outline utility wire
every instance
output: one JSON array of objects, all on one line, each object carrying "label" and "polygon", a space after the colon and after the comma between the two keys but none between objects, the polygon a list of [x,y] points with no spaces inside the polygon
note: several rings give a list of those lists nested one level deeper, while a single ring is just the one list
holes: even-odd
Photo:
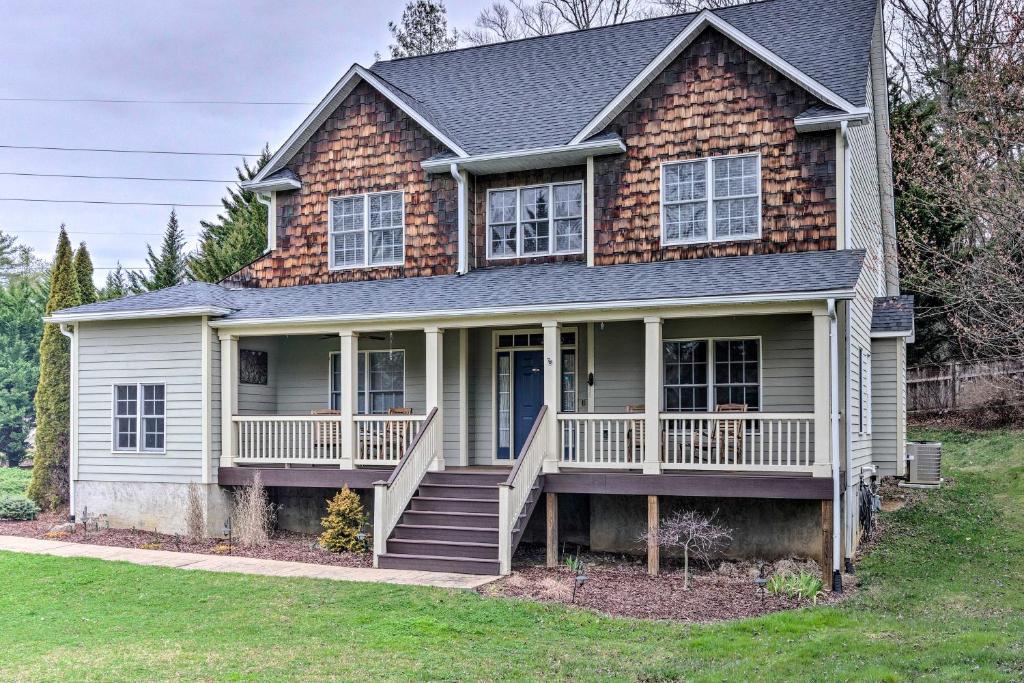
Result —
[{"label": "utility wire", "polygon": [[121,201],[65,199],[23,198],[17,197],[0,197],[0,202],[63,203],[114,205],[160,206],[169,207],[199,207],[222,208],[222,204],[208,204],[175,202],[171,203],[167,202],[143,202]]},{"label": "utility wire", "polygon": [[[114,232],[92,231],[82,231],[74,229],[69,229],[69,233],[76,235],[93,235],[116,236],[161,236],[165,234],[164,232],[135,232],[129,231]],[[57,228],[47,230],[39,229],[34,229],[28,230],[15,228],[10,230],[3,231],[13,234],[56,234]],[[199,237],[199,233],[195,234],[185,234],[186,239],[194,239]]]},{"label": "utility wire", "polygon": [[164,100],[130,99],[82,98],[46,98],[24,97],[0,97],[1,102],[34,102],[57,103],[99,103],[122,104],[158,104],[181,105],[208,105],[261,106],[310,106],[314,103],[293,101],[254,101],[232,100]]},{"label": "utility wire", "polygon": [[214,152],[176,151],[162,150],[121,149],[111,148],[93,148],[71,147],[15,145],[0,144],[0,148],[7,149],[41,150],[50,151],[94,152],[107,153],[166,155],[199,156],[257,157],[260,153]]},{"label": "utility wire", "polygon": [[145,181],[180,182],[211,183],[227,184],[240,182],[236,179],[232,180],[204,179],[196,178],[176,178],[136,176],[97,175],[79,174],[42,173],[26,172],[12,172],[0,171],[0,176],[46,177],[88,179],[103,179]]}]

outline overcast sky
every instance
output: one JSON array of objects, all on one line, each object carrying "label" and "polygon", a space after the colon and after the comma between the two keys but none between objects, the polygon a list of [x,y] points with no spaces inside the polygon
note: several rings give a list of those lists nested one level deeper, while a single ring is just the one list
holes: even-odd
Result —
[{"label": "overcast sky", "polygon": [[[224,2],[188,0],[64,0],[60,2],[5,0],[0,33],[0,98],[67,98],[279,101],[312,103],[298,106],[251,106],[27,102],[0,101],[0,145],[19,145],[244,153],[257,153],[266,142],[275,150],[354,61],[368,67],[376,51],[386,54],[390,38],[386,23],[401,16],[403,0],[266,1]],[[45,258],[53,252],[58,225],[66,224],[73,243],[88,242],[100,281],[117,262],[133,268],[144,263],[145,242],[158,243],[170,209],[162,207],[0,202],[0,230],[15,234]],[[0,172],[14,172],[233,179],[239,157],[163,156],[0,149]],[[79,199],[217,205],[225,190],[221,184],[23,177],[0,175],[0,198]],[[466,29],[485,0],[447,0],[451,25]],[[180,222],[191,240],[198,233],[199,219],[216,216],[216,208],[179,207]]]}]

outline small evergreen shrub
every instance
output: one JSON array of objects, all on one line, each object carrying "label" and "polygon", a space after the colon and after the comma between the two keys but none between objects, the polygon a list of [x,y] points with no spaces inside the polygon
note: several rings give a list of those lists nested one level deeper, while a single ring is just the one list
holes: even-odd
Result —
[{"label": "small evergreen shrub", "polygon": [[323,548],[332,552],[359,552],[367,550],[366,538],[358,538],[368,518],[358,495],[346,486],[328,502],[327,514],[321,521],[323,532],[319,538],[319,543]]},{"label": "small evergreen shrub", "polygon": [[0,498],[0,519],[6,520],[25,521],[36,519],[40,509],[33,501],[23,496],[5,496]]},{"label": "small evergreen shrub", "polygon": [[772,594],[807,600],[816,600],[823,587],[822,581],[815,575],[803,571],[798,574],[783,574],[777,573],[771,576],[765,586],[766,590]]}]

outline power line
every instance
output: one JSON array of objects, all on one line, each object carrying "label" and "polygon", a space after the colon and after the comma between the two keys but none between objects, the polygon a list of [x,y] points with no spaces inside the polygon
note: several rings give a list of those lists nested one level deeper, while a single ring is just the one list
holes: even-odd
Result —
[{"label": "power line", "polygon": [[175,207],[190,207],[221,208],[222,204],[206,204],[173,202],[175,203],[161,202],[143,202],[121,201],[93,200],[65,199],[24,198],[16,197],[0,197],[0,201],[15,202],[50,203],[78,203],[85,204],[118,205],[154,206]]},{"label": "power line", "polygon": [[21,172],[6,172],[0,171],[0,176],[48,177],[65,178],[92,179],[103,179],[145,181],[184,182],[229,184],[240,182],[237,180],[226,180],[191,178],[174,178],[139,176],[92,175],[84,174],[69,174],[47,173]]},{"label": "power line", "polygon": [[178,151],[105,148],[92,148],[45,146],[12,145],[0,144],[0,148],[7,149],[84,152],[161,155],[204,156],[252,157],[260,156],[260,153],[241,153]]},{"label": "power line", "polygon": [[313,106],[311,102],[287,101],[255,101],[233,100],[160,100],[138,99],[77,98],[47,98],[25,97],[0,97],[0,101],[5,102],[75,103],[139,104],[200,105],[266,106]]},{"label": "power line", "polygon": [[[72,229],[68,229],[69,234],[80,235],[128,236],[161,236],[165,234],[164,232],[128,232],[124,231],[118,232],[90,231],[83,231]],[[56,234],[58,229],[31,229],[29,230],[16,228],[10,231],[14,234]],[[199,238],[199,233],[194,234],[185,234],[186,238],[190,239]]]}]

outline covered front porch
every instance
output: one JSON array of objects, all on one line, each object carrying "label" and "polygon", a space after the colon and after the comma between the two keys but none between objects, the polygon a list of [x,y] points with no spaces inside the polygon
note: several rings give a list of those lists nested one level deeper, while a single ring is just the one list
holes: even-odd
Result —
[{"label": "covered front porch", "polygon": [[431,414],[436,450],[429,468],[513,466],[534,433],[545,438],[542,472],[778,474],[831,477],[830,400],[830,315],[825,301],[776,304],[697,307],[636,313],[612,311],[539,320],[441,321],[435,326],[378,325],[256,330],[221,330],[214,361],[220,365],[221,467],[354,470],[392,468],[402,460]]}]

